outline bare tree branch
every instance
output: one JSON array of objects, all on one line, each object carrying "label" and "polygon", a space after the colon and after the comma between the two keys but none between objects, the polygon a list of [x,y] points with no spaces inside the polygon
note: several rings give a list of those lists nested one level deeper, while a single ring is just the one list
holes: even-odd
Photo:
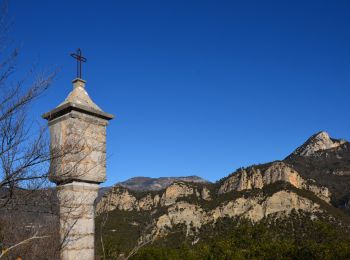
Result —
[{"label": "bare tree branch", "polygon": [[38,236],[36,232],[32,237],[26,239],[16,244],[9,247],[10,248],[3,249],[0,255],[0,259],[1,258],[8,254],[9,252],[10,251],[17,247],[22,246],[20,245],[26,244],[32,241],[33,240],[47,238],[51,236]]}]

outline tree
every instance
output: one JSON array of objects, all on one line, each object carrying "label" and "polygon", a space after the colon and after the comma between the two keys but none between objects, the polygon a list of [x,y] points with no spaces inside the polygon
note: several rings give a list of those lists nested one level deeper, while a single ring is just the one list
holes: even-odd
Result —
[{"label": "tree", "polygon": [[[25,248],[34,240],[53,235],[58,232],[53,224],[56,220],[53,200],[55,196],[50,189],[40,189],[47,186],[48,165],[51,157],[47,139],[46,128],[34,123],[30,115],[30,106],[39,99],[51,84],[57,72],[40,73],[31,69],[23,79],[18,80],[17,66],[16,62],[20,52],[19,48],[14,48],[13,44],[7,36],[10,25],[7,13],[7,1],[2,1],[0,9],[0,195],[1,247],[2,251],[0,257],[10,257],[11,252]],[[50,226],[51,230],[45,229],[46,235],[42,235],[42,231],[45,227],[39,227],[35,221],[40,213],[45,214],[46,226]]]},{"label": "tree", "polygon": [[0,163],[0,190],[8,190],[3,197],[0,206],[5,206],[10,200],[14,194],[15,188],[33,188],[33,185],[37,186],[47,179],[47,167],[42,163],[47,163],[50,158],[47,141],[45,137],[45,128],[35,126],[29,116],[29,108],[47,89],[54,79],[55,71],[47,74],[30,71],[26,80],[13,80],[16,69],[16,60],[19,54],[19,49],[8,50],[10,46],[5,36],[8,30],[9,26],[6,20],[7,7],[5,2],[2,7],[2,13],[0,21],[0,56],[3,60],[0,60]]}]

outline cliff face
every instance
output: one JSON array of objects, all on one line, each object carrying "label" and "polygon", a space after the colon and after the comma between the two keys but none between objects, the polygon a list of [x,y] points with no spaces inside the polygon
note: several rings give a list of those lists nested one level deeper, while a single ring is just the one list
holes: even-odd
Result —
[{"label": "cliff face", "polygon": [[260,189],[268,185],[275,183],[279,181],[283,181],[289,183],[295,187],[299,189],[305,189],[313,192],[317,196],[327,202],[330,202],[330,197],[331,195],[327,187],[321,187],[314,184],[312,180],[306,180],[302,178],[298,172],[289,165],[283,162],[274,162],[265,170],[256,169],[253,167],[247,169],[243,169],[233,175],[225,180],[222,184],[219,189],[219,194],[225,193],[233,191],[238,191],[254,189]]},{"label": "cliff face", "polygon": [[139,211],[151,210],[157,207],[162,207],[169,206],[173,204],[180,199],[190,196],[194,196],[201,199],[206,200],[210,200],[210,195],[209,190],[205,187],[199,188],[191,185],[191,183],[179,182],[174,183],[164,190],[158,193],[153,194],[149,193],[145,195],[138,199],[128,190],[122,187],[118,186],[113,187],[108,193],[107,195],[103,197],[97,205],[96,210],[97,214],[100,214],[104,212],[115,210],[119,210],[130,211],[134,210]]},{"label": "cliff face", "polygon": [[166,234],[174,227],[181,224],[185,225],[187,235],[191,234],[194,235],[204,225],[211,224],[209,223],[215,224],[218,219],[227,218],[243,217],[252,221],[255,222],[259,221],[266,217],[273,215],[280,216],[288,216],[292,210],[298,211],[301,210],[305,212],[312,213],[321,212],[320,205],[308,199],[302,197],[291,191],[280,191],[266,197],[259,195],[247,198],[242,197],[223,203],[211,210],[207,210],[198,205],[182,201],[177,202],[167,209],[167,213],[160,216],[155,222],[154,228],[150,234],[154,237],[161,236]]},{"label": "cliff face", "polygon": [[[97,205],[97,214],[99,215],[107,211],[119,210],[120,211],[126,211],[149,212],[148,214],[153,214],[162,208],[165,213],[160,215],[155,214],[153,219],[149,224],[149,230],[141,235],[138,242],[140,245],[146,241],[153,240],[167,235],[175,226],[182,225],[185,227],[187,235],[196,235],[204,225],[212,224],[213,226],[219,220],[225,218],[246,218],[256,223],[266,217],[273,216],[277,218],[286,217],[293,211],[297,212],[300,210],[311,214],[323,212],[319,204],[292,191],[288,190],[279,190],[271,194],[267,195],[263,192],[264,185],[259,187],[253,195],[247,194],[243,194],[221,201],[221,196],[225,193],[233,192],[236,190],[229,190],[231,185],[223,184],[218,191],[204,187],[195,186],[190,183],[177,182],[171,185],[162,192],[154,194],[149,193],[139,198],[123,187],[114,187]],[[248,190],[253,188],[244,184],[245,190],[248,186]],[[246,177],[243,182],[248,182]],[[262,177],[263,183],[267,183]],[[232,187],[238,187],[234,184]],[[284,180],[276,178],[276,180]]]},{"label": "cliff face", "polygon": [[110,211],[115,210],[130,211],[135,210],[139,211],[140,210],[149,210],[158,205],[160,200],[159,195],[153,196],[149,194],[145,196],[138,200],[134,195],[130,193],[130,191],[124,188],[119,186],[115,186],[104,196],[102,198],[96,206],[96,213],[99,214]]}]

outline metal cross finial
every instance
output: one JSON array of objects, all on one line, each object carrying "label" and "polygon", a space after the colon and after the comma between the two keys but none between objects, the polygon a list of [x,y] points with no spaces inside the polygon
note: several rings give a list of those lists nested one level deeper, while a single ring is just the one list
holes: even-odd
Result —
[{"label": "metal cross finial", "polygon": [[86,62],[87,60],[86,58],[82,56],[82,52],[81,52],[80,48],[78,48],[77,53],[71,53],[70,55],[77,60],[77,78],[82,78],[82,62]]}]

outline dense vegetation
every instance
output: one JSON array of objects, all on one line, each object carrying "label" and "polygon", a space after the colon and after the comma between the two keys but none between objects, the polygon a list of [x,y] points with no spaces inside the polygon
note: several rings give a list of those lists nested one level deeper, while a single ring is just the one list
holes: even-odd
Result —
[{"label": "dense vegetation", "polygon": [[[179,259],[350,259],[350,240],[348,229],[331,222],[321,217],[313,220],[310,215],[306,215],[300,212],[295,212],[289,217],[284,219],[272,218],[266,219],[258,223],[254,224],[246,220],[230,219],[223,219],[214,226],[210,225],[204,226],[200,231],[198,237],[190,236],[186,237],[184,227],[180,226],[173,230],[170,235],[140,249],[131,259],[162,259],[166,260]],[[123,253],[126,245],[122,246],[121,241],[129,241],[136,239],[121,239],[126,237],[131,238],[127,233],[138,233],[134,230],[130,232],[123,230],[119,240],[116,240],[117,236],[107,236],[105,247],[106,259],[115,259]],[[129,251],[132,245],[130,244]]]},{"label": "dense vegetation", "polygon": [[[265,221],[254,225],[248,222],[241,223],[233,226],[228,223],[231,221],[224,221],[218,224],[216,235],[207,236],[206,240],[193,246],[185,242],[180,246],[176,248],[172,247],[168,244],[164,247],[159,244],[141,249],[132,259],[165,259],[169,260],[174,259],[350,259],[350,240],[347,234],[334,226],[324,221],[306,221],[298,224],[296,229],[292,229],[292,222],[285,221],[283,225],[268,225]],[[208,229],[202,236],[206,233],[210,233]]]}]

